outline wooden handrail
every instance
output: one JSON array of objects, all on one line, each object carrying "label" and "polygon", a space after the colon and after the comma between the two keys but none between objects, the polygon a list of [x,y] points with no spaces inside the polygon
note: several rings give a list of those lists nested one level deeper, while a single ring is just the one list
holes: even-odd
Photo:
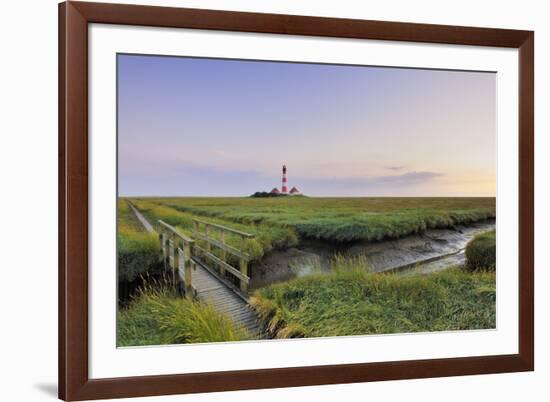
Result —
[{"label": "wooden handrail", "polygon": [[165,270],[171,267],[173,283],[176,283],[178,277],[182,280],[184,287],[186,296],[192,297],[196,296],[196,290],[192,283],[192,272],[191,268],[194,263],[192,259],[192,248],[195,241],[179,232],[176,228],[161,220],[158,220],[160,232],[159,236],[162,244],[164,266]]},{"label": "wooden handrail", "polygon": [[212,238],[208,237],[201,233],[195,233],[198,239],[206,241],[210,243],[214,246],[219,248],[239,258],[249,261],[251,257],[247,254],[225,243],[223,243]]},{"label": "wooden handrail", "polygon": [[159,224],[163,227],[169,230],[179,237],[185,242],[190,244],[194,243],[194,240],[180,233],[176,228],[161,220],[158,220]]},{"label": "wooden handrail", "polygon": [[[223,278],[226,272],[230,273],[239,280],[240,289],[243,293],[247,292],[250,279],[248,275],[248,263],[251,259],[249,255],[244,252],[245,239],[249,239],[254,237],[254,235],[227,227],[222,225],[211,223],[197,219],[193,219],[194,231],[195,240],[200,240],[205,242],[205,248],[200,247],[196,242],[193,248],[198,251],[206,258],[207,258],[219,267],[220,274]],[[226,243],[226,233],[233,234],[240,236],[240,247],[236,248]],[[227,252],[238,258],[238,268],[227,263],[226,258]],[[219,240],[209,236],[209,228],[221,231]],[[219,257],[212,253],[212,246],[221,250],[221,256]],[[204,233],[200,232],[200,224],[204,225]]]},{"label": "wooden handrail", "polygon": [[194,248],[198,250],[207,257],[212,260],[216,263],[224,267],[224,269],[231,273],[239,279],[247,284],[249,283],[250,279],[248,276],[242,273],[237,269],[229,264],[228,264],[217,257],[213,254],[209,252],[205,249],[195,244]]}]

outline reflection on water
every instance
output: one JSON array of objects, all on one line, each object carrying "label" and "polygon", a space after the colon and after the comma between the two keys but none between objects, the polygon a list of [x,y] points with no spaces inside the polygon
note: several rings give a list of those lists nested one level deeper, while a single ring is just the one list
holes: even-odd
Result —
[{"label": "reflection on water", "polygon": [[309,275],[326,271],[326,269],[324,270],[321,264],[321,258],[318,256],[308,256],[289,263],[290,268],[296,277],[301,277]]}]

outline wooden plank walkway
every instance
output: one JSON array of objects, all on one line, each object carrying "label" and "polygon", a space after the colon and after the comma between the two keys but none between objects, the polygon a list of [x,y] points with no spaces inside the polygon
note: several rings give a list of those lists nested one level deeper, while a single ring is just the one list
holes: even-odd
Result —
[{"label": "wooden plank walkway", "polygon": [[[254,335],[261,336],[262,332],[258,317],[248,303],[220,280],[218,277],[210,272],[204,267],[202,262],[195,259],[195,263],[196,269],[192,271],[192,283],[197,291],[197,297],[201,302],[211,304],[215,310],[230,317],[237,326],[244,328]],[[154,228],[141,213],[129,201],[129,205],[138,219],[143,225],[147,231],[154,232]],[[179,272],[180,277],[183,279],[183,272]]]},{"label": "wooden plank walkway", "polygon": [[154,232],[154,228],[153,227],[147,220],[137,209],[131,202],[128,202],[128,204],[133,211],[137,218],[144,227],[148,232]]},{"label": "wooden plank walkway", "polygon": [[218,311],[230,317],[237,325],[246,329],[253,335],[260,335],[261,329],[257,315],[252,309],[247,302],[237,295],[233,290],[229,288],[214,275],[212,274],[197,261],[196,268],[192,273],[193,278],[192,281],[193,285],[197,290],[197,298],[201,301],[212,305]]}]

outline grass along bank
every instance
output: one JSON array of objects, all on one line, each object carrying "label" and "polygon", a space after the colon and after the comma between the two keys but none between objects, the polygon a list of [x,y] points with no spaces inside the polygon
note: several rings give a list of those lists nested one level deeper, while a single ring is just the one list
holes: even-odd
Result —
[{"label": "grass along bank", "polygon": [[254,339],[246,330],[236,327],[230,318],[216,311],[212,306],[178,296],[166,287],[158,284],[154,287],[147,287],[136,296],[127,309],[119,310],[117,317],[117,346],[136,346],[193,343],[222,342]]},{"label": "grass along bank", "polygon": [[215,222],[258,234],[258,242],[264,254],[272,248],[285,248],[296,243],[299,237],[314,239],[337,243],[357,241],[373,241],[398,238],[421,232],[431,228],[446,228],[461,224],[467,224],[495,217],[495,198],[339,198],[295,197],[259,198],[217,197],[180,197],[176,198],[132,198],[135,205],[145,213],[149,212],[154,220],[162,216],[166,219],[172,219],[171,224],[190,230],[192,216],[204,217]]},{"label": "grass along bank", "polygon": [[459,268],[453,268],[439,273],[401,277],[394,274],[380,274],[370,273],[366,270],[365,261],[360,259],[348,260],[337,258],[333,264],[331,274],[315,274],[259,289],[252,297],[251,302],[267,326],[269,332],[275,337],[311,337],[403,333],[434,331],[480,329],[495,328],[495,311],[496,289],[495,272],[469,272]]},{"label": "grass along bank", "polygon": [[468,244],[465,249],[466,261],[466,268],[470,270],[486,270],[495,271],[496,267],[496,230],[481,233],[475,236]]},{"label": "grass along bank", "polygon": [[[241,223],[215,217],[207,216],[207,222],[223,225],[228,227],[255,235],[254,239],[246,239],[244,243],[244,251],[251,256],[251,261],[259,261],[267,253],[275,249],[283,249],[292,247],[298,244],[298,238],[295,232],[292,228],[281,226],[263,224],[245,223]],[[186,211],[170,204],[159,203],[156,199],[132,199],[132,202],[149,221],[150,223],[155,224],[160,220],[176,227],[178,231],[193,238],[193,218],[203,218],[205,215],[194,215],[192,212]],[[230,245],[236,248],[240,247],[241,237],[227,233],[225,241]],[[213,231],[209,236],[219,240],[219,233]],[[202,245],[200,241],[198,245]]]},{"label": "grass along bank", "polygon": [[148,233],[139,221],[125,200],[119,199],[117,205],[117,240],[118,262],[118,277],[119,281],[132,282],[141,275],[143,275],[155,270],[160,262],[160,247],[158,237],[153,233]]}]

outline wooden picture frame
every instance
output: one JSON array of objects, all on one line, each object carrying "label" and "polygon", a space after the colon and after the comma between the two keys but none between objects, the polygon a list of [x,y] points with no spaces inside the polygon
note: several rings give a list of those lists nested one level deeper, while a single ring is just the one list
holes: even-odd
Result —
[{"label": "wooden picture frame", "polygon": [[[129,5],[73,2],[59,4],[59,397],[65,400],[75,400],[129,397],[344,383],[527,371],[534,370],[534,104],[534,32],[527,31],[358,20]],[[285,368],[222,372],[100,379],[90,379],[88,373],[88,112],[88,27],[91,23],[198,29],[382,40],[519,48],[519,262],[519,354],[507,355]]]}]

